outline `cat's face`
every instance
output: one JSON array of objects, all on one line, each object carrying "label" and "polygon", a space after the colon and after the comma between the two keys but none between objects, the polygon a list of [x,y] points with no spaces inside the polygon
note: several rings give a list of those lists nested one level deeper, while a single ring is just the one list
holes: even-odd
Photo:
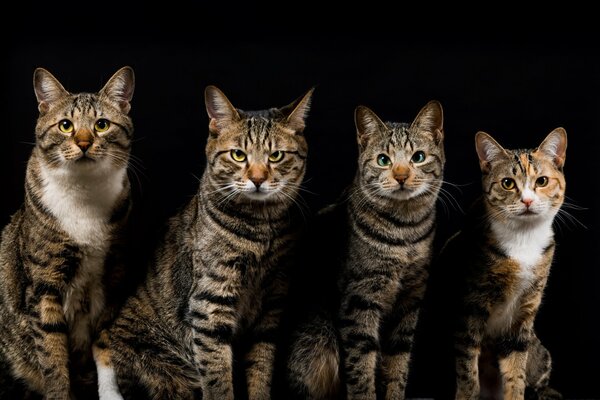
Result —
[{"label": "cat's face", "polygon": [[523,222],[533,222],[554,217],[564,201],[565,187],[565,178],[562,170],[566,156],[567,138],[565,130],[561,128],[557,128],[549,134],[538,148],[526,150],[509,150],[502,147],[488,134],[480,132],[476,135],[476,147],[480,161],[484,194],[491,209],[491,218],[496,219],[506,219]]},{"label": "cat's face", "polygon": [[209,178],[215,189],[225,198],[229,198],[233,201],[288,202],[295,197],[304,175],[307,152],[307,143],[302,133],[313,90],[286,107],[258,112],[245,112],[234,107],[220,90],[213,86],[208,86],[205,92],[206,107],[210,118],[209,130],[210,134],[206,148],[208,164]]},{"label": "cat's face", "polygon": [[384,123],[368,108],[361,106],[357,108],[355,115],[359,146],[359,173],[363,187],[371,194],[401,200],[416,198],[427,193],[437,192],[442,183],[443,166],[445,161],[443,145],[443,114],[441,106],[437,101],[430,101],[419,113],[412,124],[396,123]]},{"label": "cat's face", "polygon": [[40,113],[36,127],[36,144],[48,167],[54,170],[85,172],[93,173],[125,168],[128,161],[133,130],[132,122],[128,115],[134,88],[134,75],[131,67],[124,67],[115,73],[102,90],[97,93],[86,93],[72,94],[66,91],[56,78],[44,69],[37,69],[34,74],[34,87]]}]

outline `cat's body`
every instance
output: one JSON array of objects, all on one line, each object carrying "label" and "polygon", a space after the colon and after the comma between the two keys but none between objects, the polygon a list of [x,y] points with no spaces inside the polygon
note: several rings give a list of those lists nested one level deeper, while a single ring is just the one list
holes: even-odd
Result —
[{"label": "cat's body", "polygon": [[324,236],[341,236],[326,242],[326,247],[338,241],[341,248],[327,248],[335,256],[320,267],[335,270],[334,287],[322,289],[334,295],[310,321],[300,326],[292,344],[288,362],[289,380],[297,395],[312,398],[330,398],[345,394],[350,398],[373,399],[378,391],[385,398],[404,398],[411,347],[421,302],[426,286],[427,268],[431,258],[435,227],[435,205],[442,180],[444,159],[442,109],[438,102],[430,102],[421,111],[412,124],[384,123],[371,111],[363,107],[357,109],[356,120],[360,150],[359,169],[354,182],[347,191],[348,201],[331,207],[320,216],[325,222],[319,228],[328,231]]},{"label": "cat's body", "polygon": [[121,398],[119,392],[126,398],[192,398],[201,392],[204,399],[232,399],[234,395],[234,363],[244,363],[244,390],[251,399],[269,399],[275,346],[280,316],[287,291],[287,268],[296,233],[294,211],[290,208],[304,174],[307,146],[302,133],[312,91],[289,107],[260,112],[245,112],[235,109],[218,89],[209,86],[206,92],[207,109],[211,120],[206,152],[207,167],[201,180],[198,193],[182,211],[170,220],[164,242],[159,247],[145,282],[128,302],[113,325],[103,336],[95,350],[95,358],[103,378],[99,379],[101,399]]},{"label": "cat's body", "polygon": [[465,228],[449,240],[440,256],[440,262],[454,277],[444,283],[451,288],[454,301],[447,300],[452,307],[456,359],[457,399],[522,399],[526,392],[534,398],[560,398],[558,394],[548,387],[551,365],[550,353],[542,346],[534,331],[533,325],[548,277],[555,246],[552,227],[553,220],[564,199],[565,180],[562,171],[566,147],[566,133],[560,128],[551,133],[539,148],[530,150],[505,150],[488,135],[481,133],[477,135],[477,148],[483,175],[484,194],[469,211]]},{"label": "cat's body", "polygon": [[[92,367],[91,345],[101,323],[110,318],[113,305],[106,292],[113,286],[112,273],[123,266],[117,263],[130,205],[130,189],[126,171],[133,127],[127,114],[133,90],[133,71],[127,66],[116,73],[98,94],[70,94],[45,70],[36,70],[34,81],[40,112],[36,132],[37,142],[27,165],[24,204],[13,216],[10,223],[3,231],[0,251],[0,366],[6,374],[6,379],[22,382],[25,388],[49,398],[68,398],[77,382],[71,382]],[[9,383],[1,382],[0,395]]]}]

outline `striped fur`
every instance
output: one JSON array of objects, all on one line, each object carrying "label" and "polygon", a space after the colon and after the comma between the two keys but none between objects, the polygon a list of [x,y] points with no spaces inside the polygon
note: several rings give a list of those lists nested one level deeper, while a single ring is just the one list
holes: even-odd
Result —
[{"label": "striped fur", "polygon": [[[164,241],[159,247],[145,282],[127,303],[111,328],[104,332],[94,351],[96,361],[107,379],[99,382],[101,399],[131,398],[186,399],[202,394],[203,399],[232,399],[234,395],[234,361],[244,363],[245,384],[241,385],[250,399],[269,399],[275,346],[282,306],[287,290],[287,266],[295,236],[294,211],[292,206],[304,175],[307,145],[302,133],[313,90],[287,107],[257,112],[247,112],[234,108],[224,94],[215,87],[208,87],[205,92],[206,106],[210,118],[209,137],[206,148],[207,165],[197,194],[169,223]],[[235,354],[241,342],[245,351]]]},{"label": "striped fur", "polygon": [[456,399],[500,398],[509,399],[523,399],[527,391],[531,398],[560,398],[559,394],[548,387],[551,367],[550,354],[541,344],[534,331],[534,322],[548,277],[555,246],[552,229],[552,222],[564,200],[565,182],[562,170],[566,151],[566,133],[561,127],[550,133],[538,148],[529,150],[505,150],[486,133],[477,133],[476,145],[482,171],[483,195],[469,213],[467,226],[447,243],[440,257],[446,268],[452,268],[458,282],[454,291],[458,296],[455,338],[457,390]]},{"label": "striped fur", "polygon": [[[24,203],[3,231],[0,247],[0,371],[0,398],[18,395],[4,391],[16,381],[22,383],[25,391],[37,393],[52,399],[67,399],[78,391],[78,387],[94,376],[91,349],[92,340],[102,322],[110,317],[110,301],[106,293],[112,282],[111,275],[119,265],[106,261],[119,256],[116,252],[122,244],[122,235],[130,207],[130,190],[126,171],[131,144],[133,125],[127,114],[134,87],[133,70],[125,66],[114,75],[99,93],[69,94],[50,73],[38,68],[34,75],[34,86],[40,113],[36,127],[36,143],[27,166]],[[96,129],[99,120],[109,121],[100,130]],[[58,129],[65,119],[65,132]]]},{"label": "striped fur", "polygon": [[[383,398],[394,399],[404,398],[411,348],[421,302],[425,290],[435,228],[435,205],[442,180],[444,160],[442,107],[434,100],[422,109],[412,124],[384,123],[367,107],[358,107],[355,116],[360,151],[358,173],[348,191],[348,201],[329,208],[323,218],[336,213],[341,215],[342,224],[328,224],[326,237],[344,232],[341,242],[341,269],[336,280],[339,297],[333,304],[334,321],[329,322],[327,313],[321,313],[297,331],[288,361],[289,381],[296,391],[309,398],[331,398],[339,394],[354,399],[374,399],[378,391]],[[328,324],[335,326],[336,335],[332,334]],[[418,152],[423,152],[424,159],[419,159]],[[335,254],[337,249],[327,249]]]}]

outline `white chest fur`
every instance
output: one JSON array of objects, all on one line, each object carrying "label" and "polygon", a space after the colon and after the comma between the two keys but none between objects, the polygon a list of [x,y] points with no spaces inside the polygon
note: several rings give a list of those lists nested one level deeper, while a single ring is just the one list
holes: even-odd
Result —
[{"label": "white chest fur", "polygon": [[487,324],[487,332],[492,335],[508,330],[511,326],[519,310],[521,298],[525,290],[531,286],[535,277],[535,269],[541,261],[544,250],[550,243],[554,234],[551,227],[551,220],[534,225],[524,226],[509,226],[498,224],[492,224],[492,232],[504,252],[518,264],[519,268],[515,285],[509,289],[509,294],[504,302],[496,306],[492,311]]},{"label": "white chest fur", "polygon": [[61,227],[79,247],[82,253],[81,263],[66,292],[63,302],[63,310],[69,327],[71,348],[84,350],[90,346],[90,333],[104,306],[104,291],[101,283],[110,233],[108,224],[117,200],[123,189],[125,169],[117,171],[95,172],[81,172],[70,170],[60,170],[54,171],[42,170],[43,183],[42,202],[56,218]]}]

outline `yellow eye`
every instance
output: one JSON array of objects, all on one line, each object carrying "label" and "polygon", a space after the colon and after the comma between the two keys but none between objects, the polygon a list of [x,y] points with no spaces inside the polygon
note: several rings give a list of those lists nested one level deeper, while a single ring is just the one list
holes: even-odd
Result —
[{"label": "yellow eye", "polygon": [[246,159],[246,155],[242,150],[238,149],[233,149],[235,150],[231,150],[230,154],[232,158],[233,159],[238,162],[244,162]]},{"label": "yellow eye", "polygon": [[58,125],[60,131],[66,133],[70,133],[73,131],[74,127],[71,121],[64,119],[59,122]]},{"label": "yellow eye", "polygon": [[104,119],[100,119],[95,123],[94,128],[96,132],[104,132],[108,130],[110,126],[110,122],[108,120]]},{"label": "yellow eye", "polygon": [[546,176],[540,176],[542,177],[538,177],[536,181],[536,186],[540,187],[544,187],[547,186],[549,180],[548,179]]},{"label": "yellow eye", "polygon": [[280,161],[284,158],[285,153],[282,151],[274,151],[269,157],[269,161],[273,163],[276,163]]},{"label": "yellow eye", "polygon": [[510,190],[514,189],[516,185],[514,179],[510,178],[503,178],[501,182],[501,186],[506,190]]}]

